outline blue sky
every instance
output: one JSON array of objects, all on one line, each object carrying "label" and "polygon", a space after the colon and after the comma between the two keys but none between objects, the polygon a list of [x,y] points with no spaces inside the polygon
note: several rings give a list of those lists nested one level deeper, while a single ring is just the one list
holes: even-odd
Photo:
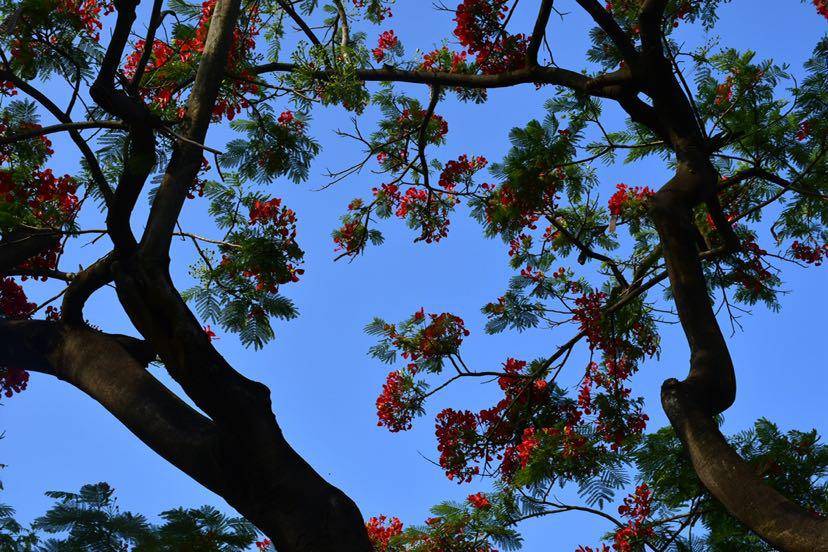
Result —
[{"label": "blue sky", "polygon": [[[276,415],[288,439],[320,472],[354,498],[365,515],[394,514],[408,524],[423,522],[433,504],[488,489],[485,480],[461,486],[446,480],[441,470],[427,460],[436,458],[432,415],[448,405],[479,409],[492,399],[492,389],[475,383],[460,385],[439,396],[412,431],[396,435],[376,426],[374,402],[388,369],[365,355],[373,340],[361,330],[374,315],[398,321],[422,306],[429,312],[452,312],[464,318],[471,332],[462,352],[470,367],[493,369],[509,356],[530,359],[548,354],[571,336],[571,328],[486,337],[479,308],[501,294],[510,276],[504,244],[483,237],[478,224],[462,216],[454,217],[449,238],[436,245],[412,244],[415,235],[396,220],[383,226],[388,241],[352,263],[335,262],[330,234],[351,198],[367,195],[380,180],[368,171],[325,191],[313,191],[326,183],[325,170],[346,167],[360,156],[358,147],[333,135],[335,128],[349,128],[349,115],[334,109],[315,109],[312,132],[324,146],[305,185],[278,182],[269,189],[299,213],[299,240],[307,254],[303,280],[284,289],[302,311],[299,320],[276,324],[277,339],[261,351],[244,350],[234,336],[219,333],[218,348],[239,371],[270,385]],[[0,461],[10,466],[0,474],[5,486],[0,501],[15,506],[22,520],[30,520],[48,506],[45,490],[73,490],[88,482],[107,481],[117,489],[122,507],[151,515],[171,507],[211,504],[230,510],[224,502],[155,455],[90,398],[54,378],[33,375],[29,390],[0,406],[0,427],[8,434],[0,443]],[[727,431],[744,429],[762,415],[788,428],[828,430],[823,400],[828,390],[824,341],[826,302],[824,271],[789,268],[780,314],[758,307],[742,321],[745,329],[729,338],[739,380],[738,401],[726,414]],[[808,2],[759,0],[734,2],[722,9],[721,43],[791,64],[796,73],[827,26]],[[508,129],[543,115],[542,105],[554,91],[527,86],[491,92],[489,103],[481,106],[447,102],[437,110],[450,122],[449,144],[437,154],[444,161],[465,152],[498,161],[508,149]],[[564,514],[524,525],[526,551],[573,550],[579,544],[594,544],[608,528],[604,522],[579,514]],[[645,397],[653,429],[666,425],[658,400],[659,384],[668,377],[683,377],[687,371],[688,348],[677,326],[664,326],[662,358],[646,363],[635,379],[634,391]],[[416,47],[426,51],[452,32],[450,17],[427,8],[431,2],[398,0],[393,20],[371,31],[370,43],[381,30],[393,27],[411,55]],[[559,2],[559,8],[573,13],[562,22],[555,20],[548,34],[558,65],[581,69],[588,25],[573,2]],[[603,167],[601,190],[608,197],[618,182],[657,187],[669,174],[659,162],[649,161],[636,165]],[[110,289],[97,294],[86,309],[89,320],[108,331],[132,333]],[[202,199],[188,203],[182,221],[184,229],[209,236],[212,228]],[[190,284],[186,269],[194,257],[188,243],[174,243],[174,277],[182,290]],[[104,253],[105,243],[74,247],[65,257],[70,270]],[[64,139],[56,138],[55,172],[73,172],[78,160]],[[526,9],[517,12],[512,30],[530,31],[532,14]],[[208,143],[219,148],[233,134],[218,126],[210,131]],[[678,36],[692,44],[704,39],[698,29],[687,29]],[[89,212],[83,222],[86,227],[101,227],[100,218]],[[52,287],[30,287],[33,297],[48,297]],[[572,386],[578,379],[577,362],[562,383]],[[368,112],[360,125],[369,130],[377,114]],[[138,228],[146,213],[145,202],[132,220]],[[405,88],[422,99],[426,91],[415,86]]]}]

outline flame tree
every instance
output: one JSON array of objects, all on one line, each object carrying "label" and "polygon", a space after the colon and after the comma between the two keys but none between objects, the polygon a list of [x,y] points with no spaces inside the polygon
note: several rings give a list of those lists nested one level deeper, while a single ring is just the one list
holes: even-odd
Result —
[{"label": "flame tree", "polygon": [[[774,308],[785,262],[820,265],[826,256],[826,147],[828,38],[817,43],[800,82],[791,78],[785,66],[725,47],[679,43],[672,34],[685,24],[714,30],[722,0],[541,0],[529,6],[506,0],[467,0],[442,8],[456,27],[443,46],[409,58],[391,26],[393,5],[386,0],[208,0],[198,6],[175,0],[138,7],[138,0],[4,0],[0,62],[0,233],[0,386],[8,398],[27,389],[29,371],[54,375],[98,401],[156,453],[225,499],[271,538],[278,550],[484,550],[517,544],[519,520],[577,510],[594,513],[615,526],[598,550],[690,549],[684,531],[703,521],[713,549],[827,550],[826,452],[814,433],[783,432],[761,419],[752,431],[725,439],[716,418],[734,403],[735,371],[716,315],[760,302]],[[339,182],[371,164],[382,177],[365,195],[352,201],[332,237],[339,257],[353,257],[382,242],[381,219],[402,218],[421,242],[434,243],[447,236],[453,212],[470,213],[489,235],[504,239],[516,274],[503,295],[484,307],[490,331],[572,327],[571,338],[543,359],[506,358],[490,367],[469,367],[459,353],[467,328],[456,314],[417,312],[397,325],[376,318],[366,329],[379,338],[373,356],[402,366],[389,374],[377,403],[378,423],[394,432],[409,429],[432,395],[463,381],[489,377],[504,397],[482,412],[446,408],[435,418],[440,464],[450,479],[495,478],[497,492],[472,494],[464,504],[441,504],[424,526],[404,529],[399,519],[380,516],[365,523],[354,502],[323,479],[287,444],[272,413],[268,389],[233,369],[214,346],[212,324],[238,334],[243,344],[259,348],[273,336],[272,319],[296,317],[295,306],[280,291],[303,275],[295,212],[265,191],[275,179],[304,180],[319,146],[309,132],[309,112],[320,103],[359,113],[373,105],[383,114],[374,131],[341,133],[363,144],[366,156],[332,177]],[[441,101],[485,102],[489,89],[533,84],[549,115],[511,131],[512,147],[482,181],[489,160],[470,152],[455,159],[438,159],[450,125],[440,114]],[[672,427],[648,434],[643,402],[632,394],[628,379],[659,350],[659,315],[673,308],[691,348],[688,375],[664,382],[661,399]],[[561,68],[545,36],[551,18],[583,11],[594,24],[582,29],[592,42],[582,67]],[[93,294],[110,284],[140,338],[108,333],[85,322],[84,305]],[[674,174],[666,183],[599,183],[598,163],[634,162],[658,155]],[[68,272],[60,263],[67,243],[89,233],[111,241],[111,251],[80,271]],[[170,278],[170,244],[175,235],[191,240],[200,260],[192,269],[198,285],[179,292]],[[217,237],[207,238],[181,228],[181,210],[198,196],[208,201]],[[66,133],[82,162],[76,175],[57,175],[49,167],[55,133]],[[41,304],[29,302],[21,281],[64,281],[60,296]],[[624,469],[633,464],[643,479],[613,515],[600,509],[627,481]],[[199,409],[191,408],[145,369],[159,361]],[[238,135],[221,152],[209,146],[206,133],[213,124],[228,124]],[[555,485],[579,485],[586,504],[561,504],[549,497]],[[574,394],[556,383],[562,370],[583,374]],[[152,203],[145,220],[131,225],[137,202],[146,195]],[[515,10],[533,10],[533,28],[515,29]],[[624,112],[626,125],[608,129],[607,107]],[[576,346],[589,350],[591,361],[582,367],[569,360]],[[100,229],[79,225],[81,213],[98,214]],[[579,272],[588,263],[605,281],[596,285]],[[62,82],[66,99],[60,106],[50,87]],[[828,17],[824,0],[813,0],[816,17]],[[402,92],[403,85],[428,93],[422,100]],[[368,40],[369,23],[382,27],[376,41]],[[652,290],[669,283],[666,300]]]}]

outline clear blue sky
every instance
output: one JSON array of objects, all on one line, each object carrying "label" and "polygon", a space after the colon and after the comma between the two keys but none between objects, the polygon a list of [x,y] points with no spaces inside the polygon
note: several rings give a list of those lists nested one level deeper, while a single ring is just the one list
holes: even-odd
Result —
[{"label": "clear blue sky", "polygon": [[[312,169],[310,182],[300,186],[281,181],[270,188],[299,213],[299,241],[307,252],[306,273],[301,282],[284,288],[302,311],[298,321],[276,324],[277,340],[259,352],[242,349],[234,336],[220,334],[219,349],[238,370],[271,386],[276,415],[290,442],[323,474],[357,501],[366,517],[382,513],[399,516],[406,524],[423,522],[432,504],[487,489],[485,481],[459,486],[446,480],[440,469],[422,457],[434,459],[433,414],[448,405],[478,408],[490,401],[492,390],[473,382],[452,389],[432,403],[429,412],[409,433],[391,434],[376,425],[374,403],[387,369],[365,356],[372,341],[361,329],[375,315],[398,320],[422,306],[431,312],[449,311],[464,317],[472,333],[463,350],[468,364],[480,368],[494,368],[509,356],[530,359],[547,354],[571,336],[570,330],[485,336],[479,307],[500,295],[510,275],[504,244],[483,238],[478,225],[462,216],[454,217],[449,238],[437,245],[411,244],[414,235],[396,220],[384,226],[387,242],[353,263],[335,262],[330,233],[351,197],[365,196],[379,181],[369,171],[323,192],[312,191],[325,183],[324,170],[342,168],[357,159],[358,148],[334,136],[333,129],[349,127],[348,115],[333,109],[316,109],[311,130],[324,146]],[[171,507],[213,504],[229,510],[225,503],[156,456],[91,399],[68,385],[49,377],[33,375],[29,390],[0,406],[0,428],[8,432],[0,444],[0,462],[10,465],[0,475],[6,487],[0,501],[15,506],[22,520],[30,520],[47,507],[46,490],[73,490],[88,482],[107,481],[119,491],[121,507],[151,515]],[[726,430],[742,430],[763,415],[785,428],[828,430],[823,400],[828,390],[825,346],[826,302],[824,269],[789,269],[785,276],[786,295],[778,315],[758,306],[752,317],[743,319],[744,330],[729,339],[739,378],[738,402],[726,415]],[[796,73],[827,26],[811,5],[796,1],[742,0],[724,7],[718,32],[725,44],[791,63]],[[437,111],[450,122],[449,144],[439,155],[444,161],[464,152],[499,160],[507,150],[507,130],[542,115],[542,103],[554,91],[526,86],[494,92],[485,106],[446,103]],[[566,514],[525,525],[525,551],[573,550],[579,544],[594,544],[608,528],[603,522],[578,514]],[[635,391],[646,397],[653,430],[666,424],[658,399],[659,384],[666,378],[685,376],[689,352],[677,326],[664,327],[662,358],[646,364],[635,380]],[[426,50],[452,32],[449,16],[427,9],[431,2],[399,0],[393,20],[374,32],[393,27],[411,54],[416,47]],[[574,14],[552,26],[548,37],[560,65],[580,69],[588,25],[572,2],[559,2],[559,8]],[[602,189],[608,196],[617,182],[658,187],[668,174],[656,161],[632,166],[615,166],[601,169]],[[111,290],[104,290],[87,307],[88,319],[108,331],[131,332]],[[200,234],[212,233],[202,199],[187,204],[182,226]],[[182,289],[190,285],[186,270],[194,255],[186,243],[176,243],[173,258],[176,281]],[[76,155],[64,140],[56,139],[55,171],[73,171],[77,165]],[[70,270],[102,253],[104,244],[75,248],[66,256]],[[232,136],[226,129],[213,128],[207,143],[219,147]],[[512,29],[531,30],[528,9],[519,10]],[[692,43],[702,39],[698,28],[682,35]],[[52,288],[42,285],[32,296],[47,297]],[[90,215],[83,224],[100,228],[101,221]],[[362,124],[368,130],[376,114],[367,113]],[[575,369],[562,382],[573,385],[578,376]],[[144,209],[132,219],[138,225],[144,218]],[[410,86],[421,98],[426,91]]]}]

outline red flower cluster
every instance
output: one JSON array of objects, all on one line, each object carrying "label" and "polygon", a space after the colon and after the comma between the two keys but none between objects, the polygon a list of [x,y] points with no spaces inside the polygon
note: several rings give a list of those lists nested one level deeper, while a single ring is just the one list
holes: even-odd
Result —
[{"label": "red flower cluster", "polygon": [[345,255],[353,255],[359,253],[365,243],[364,233],[365,227],[359,219],[351,219],[344,221],[343,225],[334,232],[333,240],[336,246],[334,252],[343,251]]},{"label": "red flower cluster", "polygon": [[[633,494],[625,498],[623,504],[618,510],[623,517],[629,518],[628,523],[616,531],[612,548],[613,552],[631,552],[642,549],[643,541],[655,535],[653,529],[647,525],[647,519],[651,513],[651,505],[652,499],[651,492],[646,484],[639,485]],[[576,552],[610,552],[610,548],[603,543],[600,548],[595,548],[579,546]]]},{"label": "red flower cluster", "polygon": [[[305,255],[296,242],[296,215],[292,210],[282,205],[281,199],[274,198],[269,200],[254,200],[249,205],[249,225],[237,225],[236,229],[228,236],[229,243],[220,243],[221,260],[214,270],[217,278],[225,278],[253,294],[275,293],[280,285],[298,281],[304,270],[297,268]],[[256,307],[249,313],[250,319],[263,317],[265,313],[262,308]],[[253,289],[249,289],[248,284],[255,284]]]},{"label": "red flower cluster", "polygon": [[[12,319],[28,318],[36,307],[34,303],[29,302],[22,288],[10,278],[2,278],[0,282],[0,317]],[[13,367],[0,367],[0,392],[9,398],[15,393],[19,393],[26,389],[29,377],[26,371]]]},{"label": "red flower cluster", "polygon": [[304,129],[304,123],[296,117],[294,113],[290,110],[286,110],[280,114],[277,120],[278,124],[282,126],[293,130],[301,133]]},{"label": "red flower cluster", "polygon": [[[631,389],[625,386],[626,381],[637,369],[636,364],[623,357],[617,360],[606,358],[602,365],[594,362],[590,363],[579,392],[578,403],[585,415],[591,414],[593,410],[597,410],[596,430],[603,440],[608,443],[613,451],[617,451],[630,436],[642,434],[650,417],[641,412],[641,405],[639,401],[629,401]],[[591,395],[593,386],[605,390],[604,400],[594,402]]]},{"label": "red flower cluster", "polygon": [[533,230],[537,228],[536,223],[540,217],[540,210],[552,209],[560,197],[556,194],[560,182],[559,178],[545,178],[546,174],[540,173],[539,178],[544,187],[540,187],[534,182],[531,188],[523,187],[519,189],[506,182],[498,188],[485,184],[480,187],[489,194],[485,209],[487,223],[500,224],[510,228],[516,226]]},{"label": "red flower cluster", "polygon": [[604,344],[604,333],[602,325],[602,314],[603,306],[607,296],[602,292],[592,292],[594,293],[585,294],[575,300],[576,307],[573,311],[574,319],[579,322],[580,328],[585,334],[592,350],[597,348],[602,349]]},{"label": "red flower cluster", "polygon": [[18,319],[28,317],[37,306],[33,303],[29,302],[23,288],[16,283],[12,278],[3,278],[0,282],[0,316],[10,319]]},{"label": "red flower cluster", "polygon": [[379,37],[377,47],[372,50],[372,54],[377,62],[381,62],[385,59],[386,53],[390,50],[396,49],[399,45],[399,40],[393,30],[383,31]]},{"label": "red flower cluster", "polygon": [[[56,241],[52,246],[42,251],[35,256],[31,257],[17,266],[22,270],[48,270],[56,268],[62,248],[61,243]],[[20,280],[26,281],[28,277],[23,275]],[[49,278],[44,276],[41,281],[45,281]]]},{"label": "red flower cluster", "polygon": [[643,484],[636,488],[635,493],[624,499],[623,503],[618,509],[619,514],[629,519],[628,524],[615,532],[613,548],[618,552],[632,552],[639,549],[640,541],[654,535],[652,528],[646,523],[651,511],[652,494],[647,485]]},{"label": "red flower cluster", "polygon": [[437,450],[441,453],[439,461],[440,466],[444,469],[449,480],[458,479],[458,483],[469,482],[479,473],[479,466],[469,466],[470,462],[475,461],[482,453],[477,432],[477,420],[474,414],[469,411],[456,411],[448,407],[436,416],[436,435],[438,442]]},{"label": "red flower cluster", "polygon": [[48,226],[59,226],[75,213],[78,207],[78,199],[75,194],[77,190],[77,182],[68,175],[56,177],[50,169],[35,171],[30,178],[22,182],[16,181],[12,173],[5,171],[0,171],[0,200],[19,206],[25,205],[32,216],[42,223]]},{"label": "red flower cluster", "polygon": [[[377,202],[394,212],[397,217],[404,219],[409,218],[409,225],[420,229],[420,236],[414,241],[423,241],[427,243],[438,242],[448,235],[448,228],[451,223],[448,217],[452,207],[458,203],[458,199],[439,192],[431,192],[420,188],[412,187],[401,193],[399,187],[395,184],[384,184],[378,188],[373,189]],[[349,209],[357,209],[362,207],[362,201],[352,203]]]},{"label": "red flower cluster", "polygon": [[529,41],[523,34],[511,35],[502,31],[502,21],[509,9],[507,0],[464,0],[457,8],[455,21],[457,25],[454,32],[463,47],[471,54],[476,55],[476,62],[484,74],[496,74],[520,68],[526,64],[526,52]]},{"label": "red flower cluster", "polygon": [[731,102],[733,98],[733,86],[734,84],[732,76],[728,76],[725,81],[725,82],[717,86],[716,91],[716,95],[714,101],[715,105],[720,106]]},{"label": "red flower cluster", "polygon": [[[248,93],[256,94],[259,90],[252,75],[245,68],[250,52],[255,48],[255,38],[259,31],[260,20],[257,4],[245,10],[245,28],[237,27],[234,31],[232,44],[228,54],[227,71],[239,76],[222,92],[213,109],[214,118],[219,119],[224,116],[231,120],[243,109],[250,105],[244,95]],[[203,51],[216,0],[207,0],[202,3],[201,14],[194,33],[186,38],[176,38],[169,44],[156,39],[151,46],[152,54],[149,62],[146,67],[146,76],[164,69],[169,65],[182,64],[195,66],[196,57]],[[151,103],[160,109],[166,109],[181,97],[186,88],[176,81],[182,70],[170,70],[168,75],[163,74],[155,75],[149,86],[140,88],[141,97],[150,99]],[[127,58],[123,70],[125,75],[131,79],[134,75],[139,61],[147,44],[139,39],[135,44],[135,49]],[[184,113],[184,107],[178,107],[176,113],[181,118]]]},{"label": "red flower cluster", "polygon": [[458,183],[463,182],[470,182],[472,176],[478,171],[486,167],[488,163],[487,158],[480,156],[470,159],[465,153],[456,160],[451,160],[447,162],[439,178],[439,185],[448,191],[453,191]]},{"label": "red flower cluster", "polygon": [[[384,194],[382,200],[389,202],[395,209],[395,215],[400,218],[409,217],[411,222],[421,230],[421,235],[414,241],[424,241],[428,243],[438,242],[447,236],[450,224],[449,211],[459,200],[441,193],[430,193],[425,189],[413,187],[406,190],[405,194],[400,194],[396,185],[383,185],[380,191]],[[375,194],[380,193],[376,189]]]},{"label": "red flower cluster", "polygon": [[828,19],[828,0],[812,0],[816,8],[818,13],[827,19]]},{"label": "red flower cluster", "polygon": [[467,62],[467,56],[466,52],[451,52],[445,45],[442,48],[425,53],[419,69],[424,71],[445,72],[451,73],[464,72],[468,71]]},{"label": "red flower cluster", "polygon": [[[407,189],[404,195],[400,196],[399,204],[395,212],[396,216],[403,218],[407,216],[410,210],[414,209],[414,206],[427,203],[428,197],[428,191],[414,187]],[[389,187],[385,189],[387,190],[389,197],[393,197],[393,189]]]},{"label": "red flower cluster", "polygon": [[[581,414],[569,403],[561,403],[554,400],[546,381],[542,379],[531,379],[526,371],[527,363],[511,358],[504,363],[504,374],[497,380],[504,393],[504,398],[491,408],[482,410],[476,415],[468,411],[443,410],[437,417],[436,431],[441,466],[450,480],[458,479],[458,483],[468,482],[481,471],[477,464],[482,461],[500,460],[499,470],[502,478],[509,481],[518,469],[526,467],[536,449],[544,438],[554,439],[554,446],[559,447],[564,457],[575,458],[586,444],[586,439],[574,430]],[[543,429],[536,429],[527,418],[527,414],[538,422]],[[563,425],[563,431],[551,426],[559,424]]]},{"label": "red flower cluster", "polygon": [[[535,269],[531,266],[527,265],[525,268],[521,269],[520,275],[525,278],[537,284],[542,283],[545,279],[545,275],[542,271]],[[510,248],[510,257],[512,254],[513,249]]]},{"label": "red flower cluster", "polygon": [[522,468],[524,468],[528,465],[535,450],[540,444],[539,436],[536,435],[536,431],[534,427],[529,427],[524,430],[520,444],[515,448]]},{"label": "red flower cluster", "polygon": [[625,211],[629,212],[634,208],[644,205],[655,193],[647,187],[640,188],[638,187],[629,187],[625,184],[621,183],[616,186],[617,191],[609,200],[608,205],[611,215],[616,216],[620,216]]},{"label": "red flower cluster", "polygon": [[491,507],[491,503],[490,502],[484,493],[480,492],[478,493],[469,495],[467,498],[468,502],[476,509],[487,509]]},{"label": "red flower cluster", "polygon": [[828,243],[821,245],[811,246],[795,241],[792,243],[791,250],[794,258],[816,266],[820,266],[825,258],[828,257]]},{"label": "red flower cluster", "polygon": [[8,398],[12,397],[14,393],[19,393],[25,390],[27,387],[29,375],[26,371],[12,367],[0,367],[0,392]]},{"label": "red flower cluster", "polygon": [[[533,239],[531,235],[524,234],[520,234],[509,241],[510,248],[508,254],[511,258],[522,251],[529,251],[533,243]],[[527,266],[527,269],[531,270],[531,267]]]},{"label": "red flower cluster", "polygon": [[412,428],[411,423],[421,401],[421,397],[407,377],[401,371],[395,371],[388,374],[386,381],[376,402],[378,421],[377,425],[386,427],[392,432],[406,431]]},{"label": "red flower cluster", "polygon": [[78,18],[80,22],[81,29],[88,35],[96,41],[99,41],[99,32],[103,27],[100,18],[102,14],[107,15],[114,11],[114,6],[112,1],[89,0],[58,0],[55,7],[55,11],[61,14],[65,17]]},{"label": "red flower cluster", "polygon": [[371,517],[366,525],[367,532],[375,552],[387,552],[389,549],[389,543],[391,538],[402,534],[403,528],[403,524],[398,518],[394,517],[389,519],[382,515],[378,517]]},{"label": "red flower cluster", "polygon": [[735,269],[733,273],[734,279],[746,290],[753,293],[760,293],[765,287],[767,282],[771,281],[773,276],[763,260],[763,256],[767,255],[767,251],[763,249],[753,240],[743,240],[742,255],[747,259],[742,264]]},{"label": "red flower cluster", "polygon": [[275,228],[278,235],[284,239],[292,239],[296,237],[296,216],[293,210],[283,206],[280,198],[274,198],[267,201],[262,201],[256,200],[250,208],[249,213],[250,225],[258,224],[263,226],[270,225]]},{"label": "red flower cluster", "polygon": [[402,352],[401,356],[410,362],[406,367],[410,373],[415,374],[421,371],[425,366],[421,363],[429,363],[450,355],[456,355],[463,341],[471,333],[465,327],[463,319],[450,313],[434,314],[425,314],[424,309],[420,309],[413,315],[411,322],[422,326],[413,335],[406,332],[398,333],[394,325],[386,326],[387,336],[393,346]]},{"label": "red flower cluster", "polygon": [[811,134],[811,125],[810,121],[803,121],[796,135],[796,139],[801,142],[806,140]]},{"label": "red flower cluster", "polygon": [[17,95],[17,90],[12,82],[0,80],[0,95],[13,96]]},{"label": "red flower cluster", "polygon": [[265,552],[271,549],[272,543],[269,539],[266,538],[261,541],[257,541],[256,544],[257,549],[261,552]]}]

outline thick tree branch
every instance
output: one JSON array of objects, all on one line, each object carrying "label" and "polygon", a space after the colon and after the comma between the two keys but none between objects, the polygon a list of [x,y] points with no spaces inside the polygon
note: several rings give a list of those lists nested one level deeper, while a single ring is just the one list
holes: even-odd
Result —
[{"label": "thick tree branch", "polygon": [[828,552],[828,522],[823,518],[818,518],[792,502],[768,485],[730,446],[720,432],[716,420],[700,408],[696,398],[688,394],[688,390],[684,383],[672,379],[665,382],[662,388],[662,404],[674,428],[683,442],[692,462],[695,471],[706,488],[733,516],[774,547],[787,552]]},{"label": "thick tree branch", "polygon": [[137,0],[119,0],[114,3],[118,13],[113,33],[102,62],[98,76],[90,88],[90,95],[101,108],[125,121],[130,129],[126,160],[107,215],[107,228],[116,248],[122,251],[131,251],[138,246],[130,225],[130,217],[144,184],[154,168],[156,157],[156,144],[153,129],[161,128],[161,120],[139,99],[130,95],[124,90],[116,89],[115,82],[120,61],[130,36],[136,16]]},{"label": "thick tree branch", "polygon": [[117,17],[110,41],[101,64],[99,72],[89,91],[91,96],[99,106],[108,112],[122,119],[132,127],[144,127],[157,128],[161,126],[161,119],[153,114],[143,102],[131,96],[122,90],[116,89],[115,84],[120,62],[131,34],[132,27],[136,18],[136,10],[139,0],[116,0],[114,4],[117,11]]},{"label": "thick tree branch", "polygon": [[539,50],[545,36],[546,28],[548,24],[551,13],[554,7],[554,0],[542,0],[538,16],[536,20],[527,50],[527,66],[534,67],[538,65],[538,56]]},{"label": "thick tree branch", "polygon": [[[732,361],[710,300],[698,253],[691,211],[716,184],[717,176],[709,162],[702,160],[697,163],[680,161],[676,175],[654,196],[651,214],[660,236],[678,314],[691,350],[690,373],[684,381],[667,380],[662,387],[662,404],[675,430],[684,443],[700,481],[723,505],[732,515],[773,546],[791,552],[828,551],[828,522],[815,518],[768,486],[732,449],[718,430],[714,416],[728,408],[735,401],[736,383]],[[689,158],[693,151],[682,154]]]},{"label": "thick tree branch", "polygon": [[662,27],[664,23],[664,15],[667,4],[667,0],[645,0],[642,5],[639,17],[640,33],[642,44],[642,50],[645,56],[658,57],[663,58],[663,34]]},{"label": "thick tree branch", "polygon": [[201,166],[202,150],[191,143],[204,143],[221,82],[224,74],[233,33],[239,13],[240,0],[223,0],[216,4],[188,103],[181,134],[188,140],[177,143],[153,204],[141,245],[144,253],[154,256],[167,256],[173,232],[186,196]]},{"label": "thick tree branch", "polygon": [[[404,70],[387,66],[380,69],[361,69],[356,71],[356,77],[363,82],[397,82],[481,89],[512,87],[521,84],[548,84],[557,85],[601,97],[616,98],[622,95],[626,88],[619,83],[626,84],[626,80],[612,79],[605,85],[600,76],[592,78],[574,71],[553,67],[528,67],[491,75],[452,73],[418,70]],[[276,62],[261,65],[253,69],[253,73],[261,75],[276,72],[296,72],[300,67],[289,63]],[[313,74],[322,80],[331,74],[321,69]]]},{"label": "thick tree branch", "polygon": [[100,403],[140,439],[167,460],[213,490],[220,490],[222,478],[217,459],[216,431],[210,421],[190,407],[161,384],[145,369],[144,363],[131,355],[124,346],[128,341],[131,349],[138,350],[138,341],[131,338],[104,334],[83,326],[68,326],[60,323],[43,321],[5,321],[0,321],[0,364],[52,375],[73,385]]}]

